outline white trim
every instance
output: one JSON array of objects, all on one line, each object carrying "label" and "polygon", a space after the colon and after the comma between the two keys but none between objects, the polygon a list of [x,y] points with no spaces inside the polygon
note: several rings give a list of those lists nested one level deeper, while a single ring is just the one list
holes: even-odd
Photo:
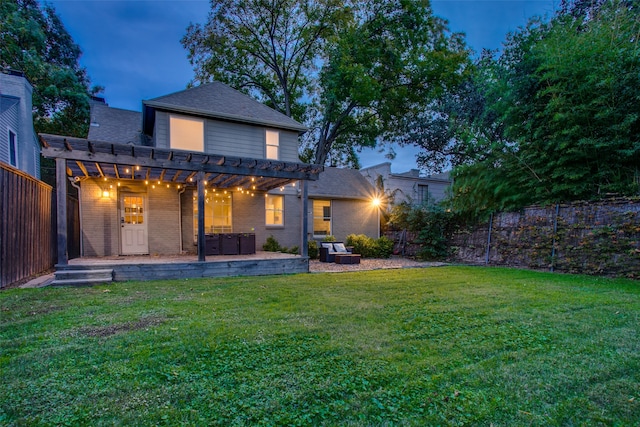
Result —
[{"label": "white trim", "polygon": [[[333,231],[333,208],[331,199],[311,199],[312,205],[311,209],[312,215],[312,229],[313,237],[317,239],[326,237],[332,235]],[[320,235],[315,234],[315,222],[316,218],[320,218],[321,217],[316,217],[315,212],[315,202],[329,202],[330,215],[329,217],[329,234],[324,235],[320,234]],[[322,219],[326,218],[323,214]]]},{"label": "white trim", "polygon": [[[8,150],[7,155],[8,155],[7,159],[7,163],[19,169],[20,169],[19,165],[20,161],[18,147],[18,133],[14,129],[7,125],[7,146]],[[14,135],[13,148],[14,153],[15,157],[15,164],[11,160],[12,143],[11,138],[12,133]]]},{"label": "white trim", "polygon": [[280,159],[280,132],[278,131],[266,129],[265,132],[265,159],[278,160]]},{"label": "white trim", "polygon": [[[275,227],[284,227],[285,221],[285,199],[284,195],[278,194],[270,194],[266,193],[265,196],[265,226],[270,228]],[[279,199],[281,203],[281,208],[277,209],[274,203],[274,207],[270,209],[268,208],[267,201],[270,197]],[[272,213],[272,217],[276,217],[276,212],[280,212],[280,223],[269,223],[268,220],[270,211]]]}]

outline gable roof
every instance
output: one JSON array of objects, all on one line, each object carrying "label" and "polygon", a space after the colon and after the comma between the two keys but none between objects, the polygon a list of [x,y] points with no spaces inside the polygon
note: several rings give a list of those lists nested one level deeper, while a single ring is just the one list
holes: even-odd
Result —
[{"label": "gable roof", "polygon": [[88,139],[108,142],[141,144],[141,113],[139,112],[109,107],[108,105],[100,102],[91,102],[91,117],[88,135]]},{"label": "gable roof", "polygon": [[146,132],[153,127],[153,109],[160,109],[246,123],[272,126],[276,128],[305,132],[307,128],[291,118],[220,82],[212,82],[149,100],[143,101],[144,121],[144,128]]},{"label": "gable roof", "polygon": [[323,172],[321,172],[317,181],[312,181],[308,182],[308,193],[309,197],[321,197],[341,199],[364,199],[369,200],[375,197],[376,191],[375,189],[358,170],[354,169],[329,167],[325,167]]}]

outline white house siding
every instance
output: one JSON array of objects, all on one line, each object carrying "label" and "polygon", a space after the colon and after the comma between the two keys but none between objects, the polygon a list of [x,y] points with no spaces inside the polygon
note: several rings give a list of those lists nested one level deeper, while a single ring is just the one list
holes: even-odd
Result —
[{"label": "white house siding", "polygon": [[[265,133],[266,129],[277,130],[272,128],[246,124],[206,119],[204,127],[205,137],[205,152],[220,155],[253,158],[265,158],[265,150],[266,144]],[[293,131],[279,130],[280,160],[290,162],[299,162],[298,155],[298,133]],[[154,134],[155,146],[159,148],[169,149],[169,113],[162,111],[156,111],[156,117]]]}]

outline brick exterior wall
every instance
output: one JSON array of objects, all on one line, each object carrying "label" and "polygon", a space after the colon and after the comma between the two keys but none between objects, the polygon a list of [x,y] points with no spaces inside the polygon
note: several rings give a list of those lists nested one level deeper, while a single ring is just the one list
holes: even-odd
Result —
[{"label": "brick exterior wall", "polygon": [[154,189],[150,189],[147,193],[148,198],[147,203],[147,210],[149,254],[168,255],[180,253],[181,233],[180,225],[179,198],[178,191],[174,185],[166,189],[166,185],[159,185]]},{"label": "brick exterior wall", "polygon": [[[119,198],[122,193],[140,193],[146,197],[147,221],[147,231],[150,254],[165,255],[178,254],[182,252],[197,253],[197,248],[194,244],[193,213],[193,189],[189,188],[180,195],[174,185],[168,189],[163,184],[154,189],[132,182],[123,182],[119,189],[112,183],[104,183],[98,180],[86,180],[81,185],[83,256],[106,256],[121,254],[120,235]],[[287,186],[283,191],[276,189],[271,193],[284,195],[284,226],[265,226],[265,193],[245,194],[233,192],[232,216],[233,233],[256,233],[256,248],[259,252],[269,236],[273,236],[283,247],[289,248],[301,245],[302,199],[297,196],[298,187]],[[337,240],[344,241],[349,234],[364,234],[374,238],[378,237],[378,219],[376,210],[369,201],[332,199],[332,231]],[[312,201],[310,198],[308,209],[308,232],[312,233]],[[102,190],[113,184],[109,197],[103,197]]]},{"label": "brick exterior wall", "polygon": [[378,226],[377,207],[374,207],[371,202],[367,201],[351,200],[342,200],[334,199],[332,202],[332,232],[337,241],[345,241],[348,234],[364,234],[373,238],[378,238]]},{"label": "brick exterior wall", "polygon": [[[120,228],[117,210],[117,191],[109,188],[110,184],[96,180],[82,181],[80,194],[81,212],[81,233],[83,256],[94,257],[117,255],[119,251],[119,238]],[[102,197],[104,189],[109,190],[109,197]]]}]

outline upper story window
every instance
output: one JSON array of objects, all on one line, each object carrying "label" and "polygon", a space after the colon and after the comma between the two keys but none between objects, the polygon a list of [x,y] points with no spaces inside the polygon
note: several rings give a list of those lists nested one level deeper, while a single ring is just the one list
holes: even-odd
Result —
[{"label": "upper story window", "polygon": [[429,190],[428,185],[424,185],[420,184],[418,186],[418,202],[421,204],[427,204],[429,201]]},{"label": "upper story window", "polygon": [[11,130],[8,131],[9,151],[9,164],[15,167],[17,167],[17,137],[16,133]]},{"label": "upper story window", "polygon": [[279,160],[279,132],[267,130],[266,133],[266,158],[270,159]]},{"label": "upper story window", "polygon": [[170,148],[183,150],[203,152],[204,150],[204,120],[202,119],[183,116],[171,115],[169,124],[170,132]]}]

